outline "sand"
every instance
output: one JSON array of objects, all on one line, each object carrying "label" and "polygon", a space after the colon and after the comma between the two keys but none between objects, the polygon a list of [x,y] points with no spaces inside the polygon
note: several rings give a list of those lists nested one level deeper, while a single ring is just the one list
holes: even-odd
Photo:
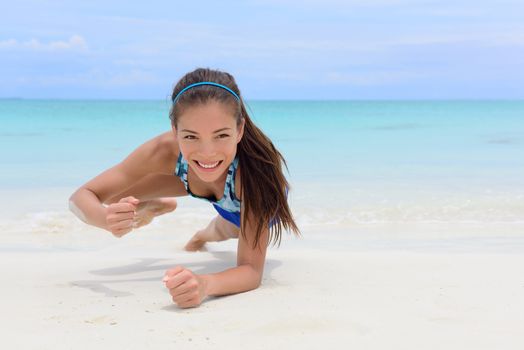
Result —
[{"label": "sand", "polygon": [[304,231],[302,240],[286,236],[280,248],[269,248],[262,286],[256,290],[236,295],[207,299],[199,308],[181,309],[173,304],[161,280],[166,269],[180,264],[198,273],[219,271],[234,265],[236,260],[236,241],[207,244],[207,251],[190,253],[180,249],[193,232],[169,234],[153,225],[119,240],[100,230],[70,223],[59,226],[60,218],[54,218],[54,228],[50,229],[32,218],[32,227],[21,222],[15,230],[12,217],[2,219],[0,252],[2,347],[6,349],[155,349],[163,347],[174,349],[271,349],[281,348],[316,349],[323,348],[350,349],[523,349],[524,342],[524,226],[495,224],[490,227],[469,225],[382,225],[351,227],[344,229],[325,227]]}]

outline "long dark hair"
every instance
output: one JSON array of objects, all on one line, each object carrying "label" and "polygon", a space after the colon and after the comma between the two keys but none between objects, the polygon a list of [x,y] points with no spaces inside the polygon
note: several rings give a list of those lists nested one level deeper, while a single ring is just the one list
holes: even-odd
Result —
[{"label": "long dark hair", "polygon": [[250,217],[254,218],[255,236],[253,242],[253,249],[259,244],[262,231],[269,227],[270,235],[268,243],[280,244],[283,230],[291,231],[297,235],[301,235],[287,201],[287,193],[290,188],[289,184],[284,175],[282,165],[287,166],[284,158],[271,141],[252,121],[248,114],[238,87],[233,76],[225,72],[204,68],[198,68],[182,77],[173,89],[172,100],[188,85],[200,82],[214,82],[226,86],[232,90],[241,98],[239,102],[228,90],[207,85],[202,85],[184,92],[170,110],[170,118],[172,123],[176,128],[178,119],[185,108],[212,101],[216,101],[228,105],[233,110],[238,127],[244,121],[244,133],[236,151],[239,158],[239,166],[242,172],[241,183],[242,200],[241,221],[241,233],[246,240],[246,218]]}]

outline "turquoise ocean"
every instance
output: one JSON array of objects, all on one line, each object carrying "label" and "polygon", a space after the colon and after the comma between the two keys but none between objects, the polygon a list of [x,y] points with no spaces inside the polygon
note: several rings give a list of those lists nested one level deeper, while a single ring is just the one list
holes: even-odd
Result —
[{"label": "turquoise ocean", "polygon": [[[271,139],[287,160],[292,191],[291,200],[301,225],[327,224],[344,227],[360,223],[395,222],[499,222],[520,224],[524,222],[524,101],[248,101],[248,108],[254,121]],[[170,129],[168,114],[170,101],[19,100],[0,100],[0,191],[45,191],[52,188],[75,189],[99,173],[122,160],[140,144]]]}]

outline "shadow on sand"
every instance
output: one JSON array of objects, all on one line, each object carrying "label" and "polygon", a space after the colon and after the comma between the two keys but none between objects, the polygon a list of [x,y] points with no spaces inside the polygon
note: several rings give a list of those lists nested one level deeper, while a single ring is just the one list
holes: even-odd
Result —
[{"label": "shadow on sand", "polygon": [[[84,288],[111,298],[133,296],[131,292],[114,288],[120,284],[132,282],[161,282],[163,276],[165,271],[176,266],[174,263],[165,263],[174,259],[152,258],[143,258],[136,262],[120,266],[115,266],[97,270],[90,271],[91,274],[99,276],[121,276],[137,274],[147,272],[151,272],[155,275],[153,277],[131,278],[81,280],[71,281],[69,285],[77,287]],[[198,262],[179,263],[197,274],[205,274],[217,272],[236,266],[236,252],[231,251],[209,252],[204,253],[211,255],[214,259]],[[264,273],[264,278],[269,278],[273,270],[281,265],[281,261],[272,259],[267,259],[265,264]],[[170,305],[163,308],[168,311],[180,311],[180,309],[174,305]],[[207,301],[215,298],[205,300]]]}]

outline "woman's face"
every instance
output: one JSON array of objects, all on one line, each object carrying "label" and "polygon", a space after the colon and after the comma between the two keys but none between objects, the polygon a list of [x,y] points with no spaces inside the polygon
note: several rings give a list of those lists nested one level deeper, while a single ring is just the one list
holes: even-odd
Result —
[{"label": "woman's face", "polygon": [[178,123],[177,128],[173,127],[182,155],[188,161],[189,165],[194,172],[202,181],[209,182],[219,181],[227,171],[236,154],[237,146],[241,139],[243,132],[243,123],[237,128],[235,117],[232,114],[231,108],[218,102],[212,101],[202,105],[192,107],[188,107],[178,119]]}]

